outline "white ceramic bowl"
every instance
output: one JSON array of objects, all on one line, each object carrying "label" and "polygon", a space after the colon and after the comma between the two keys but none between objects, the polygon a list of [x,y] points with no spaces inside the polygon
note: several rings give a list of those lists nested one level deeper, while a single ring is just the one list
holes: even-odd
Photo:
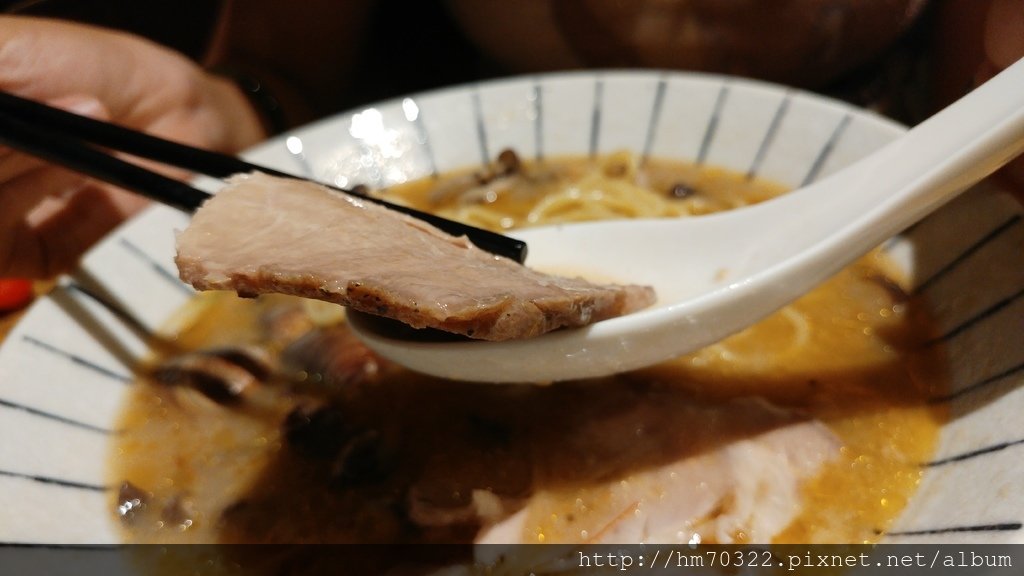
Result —
[{"label": "white ceramic bowl", "polygon": [[[724,77],[650,72],[606,72],[524,77],[425,93],[333,117],[267,142],[247,155],[256,162],[343,185],[359,183],[382,186],[483,162],[508,146],[529,157],[623,150],[718,165],[796,186],[847,165],[900,133],[901,127],[877,116],[813,95],[771,85]],[[178,281],[172,260],[174,231],[187,225],[186,214],[157,205],[117,230],[85,258],[80,273],[65,279],[52,294],[36,303],[0,350],[0,543],[113,543],[119,539],[110,504],[110,435],[130,384],[132,363],[147,353],[141,335],[162,325],[193,292]],[[953,390],[935,402],[949,403],[952,415],[917,493],[886,539],[890,542],[1024,542],[1024,420],[1024,348],[1017,339],[1024,327],[1024,228],[1017,203],[991,187],[970,192],[885,246],[929,301],[952,358]]]}]

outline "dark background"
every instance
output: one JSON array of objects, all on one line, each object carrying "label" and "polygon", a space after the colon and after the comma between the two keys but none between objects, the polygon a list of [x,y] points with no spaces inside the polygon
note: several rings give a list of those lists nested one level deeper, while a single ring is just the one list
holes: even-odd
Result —
[{"label": "dark background", "polygon": [[[328,109],[318,110],[320,114],[337,112],[396,96],[443,86],[502,76],[510,73],[480,53],[463,33],[447,9],[444,0],[375,0],[366,24],[367,31],[352,72],[353,78],[343,96]],[[9,13],[64,18],[133,32],[183,52],[199,62],[203,61],[223,4],[220,0],[183,0],[165,3],[124,0],[0,0],[0,10]],[[870,107],[903,122],[912,124],[929,115],[931,105],[920,97],[928,80],[926,52],[933,41],[927,33],[934,11],[927,9],[914,28],[879,58],[817,91],[862,106]]]}]

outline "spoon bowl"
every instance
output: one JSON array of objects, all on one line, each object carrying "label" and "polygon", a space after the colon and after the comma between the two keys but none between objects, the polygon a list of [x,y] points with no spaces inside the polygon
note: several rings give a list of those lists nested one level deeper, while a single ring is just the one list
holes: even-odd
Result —
[{"label": "spoon bowl", "polygon": [[733,211],[694,218],[604,221],[527,229],[514,234],[531,246],[527,265],[550,272],[595,279],[653,285],[659,300],[649,309],[582,328],[554,332],[532,339],[497,342],[468,341],[424,342],[400,336],[363,314],[350,314],[352,326],[369,347],[386,357],[417,371],[447,378],[488,382],[545,382],[601,376],[647,366],[699,349],[742,329],[792,301],[886,239],[920,219],[1024,151],[1024,59],[957,102],[860,161],[824,179],[773,200]]}]

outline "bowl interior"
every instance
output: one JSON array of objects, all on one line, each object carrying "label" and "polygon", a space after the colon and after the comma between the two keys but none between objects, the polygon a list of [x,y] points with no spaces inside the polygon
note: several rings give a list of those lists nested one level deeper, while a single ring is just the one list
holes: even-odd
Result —
[{"label": "bowl interior", "polygon": [[[381,187],[486,161],[505,148],[513,148],[527,159],[566,154],[597,154],[627,149],[646,155],[692,160],[798,186],[847,165],[898,135],[903,128],[878,116],[812,95],[766,84],[716,76],[647,72],[607,72],[535,76],[447,89],[400,99],[326,119],[265,143],[247,154],[255,162],[345,186],[362,183]],[[79,273],[63,279],[53,294],[37,302],[0,349],[0,436],[18,440],[0,443],[0,508],[7,511],[0,525],[0,543],[115,543],[119,538],[110,509],[109,449],[117,415],[131,381],[132,366],[146,354],[145,335],[160,328],[193,291],[178,281],[173,262],[174,231],[188,224],[185,214],[157,205],[121,227],[87,255]],[[1024,348],[1011,338],[1024,324],[1024,228],[1017,203],[988,184],[971,191],[885,245],[929,304],[951,359],[953,389],[934,402],[948,405],[951,413],[933,461],[920,463],[926,470],[919,490],[886,539],[892,542],[1022,542],[1024,462],[1019,456],[1024,434],[1018,415],[1024,411]]]}]

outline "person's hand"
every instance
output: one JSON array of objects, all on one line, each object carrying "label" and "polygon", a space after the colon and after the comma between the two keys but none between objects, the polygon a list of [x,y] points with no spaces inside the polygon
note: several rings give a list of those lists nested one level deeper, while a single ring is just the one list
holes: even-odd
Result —
[{"label": "person's hand", "polygon": [[[260,121],[239,90],[229,81],[209,75],[185,57],[135,36],[70,23],[17,17],[0,17],[0,89],[22,96],[196,146],[233,153],[265,137]],[[144,199],[0,146],[0,277],[44,278],[69,269],[89,246],[146,203]]]}]

